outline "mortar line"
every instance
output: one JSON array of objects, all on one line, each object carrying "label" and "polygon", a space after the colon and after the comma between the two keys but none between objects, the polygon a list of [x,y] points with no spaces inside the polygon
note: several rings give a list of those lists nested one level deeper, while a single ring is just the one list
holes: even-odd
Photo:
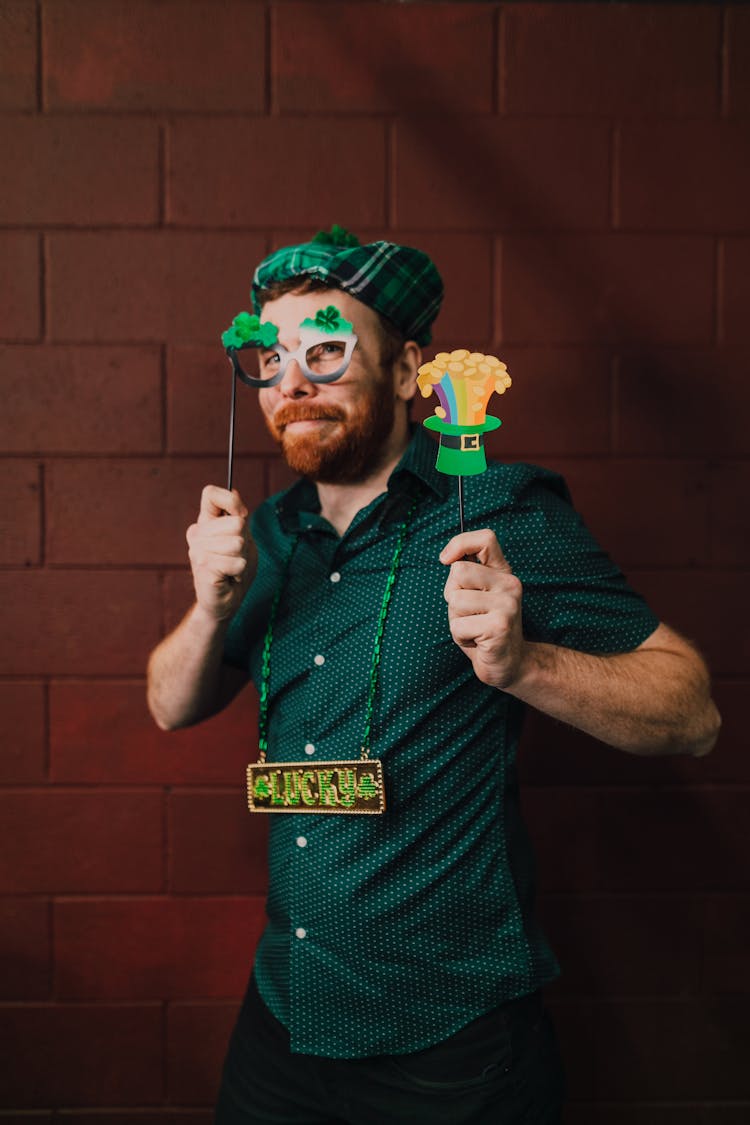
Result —
[{"label": "mortar line", "polygon": [[498,8],[493,13],[493,47],[492,72],[491,112],[496,115],[505,115],[505,86],[506,64],[505,21],[503,8]]},{"label": "mortar line", "polygon": [[729,6],[723,6],[720,15],[720,42],[718,62],[719,108],[720,117],[724,118],[730,115],[730,79],[729,48],[731,29],[731,10]]},{"label": "mortar line", "polygon": [[714,318],[715,344],[719,346],[723,345],[725,341],[725,330],[724,315],[726,254],[724,238],[720,237],[716,241],[715,258],[715,289]]},{"label": "mortar line", "polygon": [[45,113],[44,94],[44,66],[43,43],[43,11],[42,0],[37,0],[36,11],[37,58],[36,86],[37,110],[41,113]]},{"label": "mortar line", "polygon": [[610,132],[610,198],[609,202],[610,222],[612,230],[620,230],[622,225],[621,214],[620,182],[621,168],[621,135],[619,123],[613,123]]},{"label": "mortar line", "polygon": [[265,72],[264,95],[264,116],[279,116],[279,109],[274,98],[274,89],[272,69],[273,57],[273,15],[272,6],[269,2],[264,8],[264,58]]}]

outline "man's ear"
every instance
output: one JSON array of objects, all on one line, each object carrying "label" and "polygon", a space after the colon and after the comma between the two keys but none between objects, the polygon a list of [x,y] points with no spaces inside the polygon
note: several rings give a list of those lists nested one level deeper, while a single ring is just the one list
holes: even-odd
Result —
[{"label": "man's ear", "polygon": [[413,340],[405,342],[400,354],[393,364],[394,386],[396,397],[401,400],[407,402],[413,399],[416,393],[417,385],[416,381],[419,367],[422,362],[422,353],[420,348]]}]

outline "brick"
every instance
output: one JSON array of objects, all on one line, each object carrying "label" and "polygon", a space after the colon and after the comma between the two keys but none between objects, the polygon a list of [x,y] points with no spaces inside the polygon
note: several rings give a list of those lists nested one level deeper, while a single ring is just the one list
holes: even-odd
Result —
[{"label": "brick", "polygon": [[219,335],[245,301],[252,270],[264,252],[264,241],[257,235],[220,233],[210,234],[148,231],[144,232],[64,233],[50,235],[49,303],[51,335],[57,341],[94,341],[133,342],[159,340],[212,342],[220,348]]},{"label": "brick", "polygon": [[[240,226],[296,225],[311,226],[310,234],[335,222],[354,228],[383,223],[385,215],[385,127],[381,121],[300,117],[290,118],[237,119],[177,120],[170,127],[170,159],[167,190],[169,221],[177,225]],[[306,190],[299,191],[302,174]]]},{"label": "brick", "polygon": [[[747,852],[744,825],[747,817],[746,794],[714,790],[577,790],[563,787],[527,790],[523,803],[539,860],[540,892],[691,892],[715,890],[745,890],[750,884],[750,864],[745,859]],[[571,835],[570,824],[576,824],[576,833]]]},{"label": "brick", "polygon": [[720,12],[705,6],[641,4],[635,5],[593,5],[582,3],[535,3],[503,7],[501,72],[504,76],[503,108],[512,114],[709,116],[719,108],[718,60],[720,49]]},{"label": "brick", "polygon": [[5,110],[22,109],[35,109],[37,104],[37,56],[36,5],[30,0],[6,0],[0,13],[0,107]]},{"label": "brick", "polygon": [[[492,336],[492,240],[483,234],[465,233],[458,234],[400,229],[396,232],[385,232],[375,236],[420,248],[432,258],[444,281],[445,295],[442,308],[433,330],[433,335],[458,338],[451,347],[462,347],[464,340],[480,342]],[[431,358],[436,350],[434,342],[424,348],[425,359]]]},{"label": "brick", "polygon": [[[401,119],[396,124],[395,187],[395,210],[400,226],[424,228],[445,226],[449,228],[523,230],[580,228],[603,229],[609,221],[608,127],[598,122],[522,121],[481,117],[454,117],[447,121],[434,117]],[[446,159],[445,152],[461,151],[461,160]]]},{"label": "brick", "polygon": [[503,425],[500,431],[488,437],[486,447],[489,454],[500,460],[518,457],[522,459],[560,455],[583,456],[608,454],[611,446],[610,428],[612,372],[609,354],[602,350],[579,348],[544,348],[501,346],[497,353],[507,365],[513,380],[512,389],[501,399],[495,398],[490,401],[489,412],[502,417]]},{"label": "brick", "polygon": [[704,1108],[700,1120],[700,1125],[745,1125],[750,1111],[750,1102],[746,1101],[740,1104],[732,1105],[713,1104]]},{"label": "brick", "polygon": [[599,826],[595,845],[601,866],[599,886],[610,890],[676,892],[694,893],[713,890],[729,891],[750,889],[750,858],[748,854],[746,828],[750,795],[744,792],[715,789],[695,790],[667,790],[608,792],[602,794],[599,803]]},{"label": "brick", "polygon": [[747,126],[732,121],[650,122],[646,124],[628,124],[622,127],[619,168],[619,226],[634,230],[747,231],[750,227],[746,203],[750,190],[750,149]]},{"label": "brick", "polygon": [[[538,887],[541,895],[563,891],[592,891],[598,887],[596,844],[598,817],[597,793],[585,790],[560,789],[536,789],[527,791],[523,798],[524,816],[538,861]],[[572,823],[577,827],[574,833],[569,830]]]},{"label": "brick", "polygon": [[15,346],[0,349],[0,394],[7,407],[0,416],[0,444],[7,453],[155,453],[161,449],[161,384],[159,350],[154,347],[95,347]]},{"label": "brick", "polygon": [[724,682],[720,681],[714,684],[713,695],[722,719],[722,727],[717,748],[703,763],[707,782],[746,784],[750,781],[750,764],[746,750],[746,704],[750,687],[747,681]]},{"label": "brick", "polygon": [[50,912],[48,902],[26,898],[0,899],[0,996],[3,1001],[21,999],[29,1001],[47,998],[50,994],[51,976]]},{"label": "brick", "polygon": [[649,349],[639,353],[629,352],[621,357],[615,387],[615,448],[618,453],[628,455],[708,456],[742,456],[746,452],[750,413],[747,391],[747,353],[724,349],[711,350]]},{"label": "brick", "polygon": [[196,998],[237,998],[243,993],[252,962],[253,952],[265,922],[262,898],[226,899],[212,897],[199,899],[62,900],[55,904],[55,943],[56,995],[67,1000],[124,1000]]},{"label": "brick", "polygon": [[157,642],[160,605],[158,579],[156,574],[93,570],[89,571],[44,571],[0,572],[0,603],[5,606],[4,643],[0,657],[0,674],[29,675],[140,675],[145,667],[148,654]]},{"label": "brick", "polygon": [[221,1072],[228,1042],[237,1014],[237,1004],[192,1004],[174,1003],[168,1007],[167,1038],[167,1087],[170,1100],[190,1104],[214,1104],[217,1095]]},{"label": "brick", "polygon": [[0,1037],[5,1044],[5,1065],[0,1080],[0,1103],[7,1106],[110,1105],[127,1106],[160,1102],[163,1096],[161,1036],[162,1014],[160,1005],[123,1005],[111,1006],[41,1004],[27,1007],[16,1005],[0,1008]]},{"label": "brick", "polygon": [[0,338],[8,340],[32,340],[38,338],[41,330],[40,284],[40,253],[37,235],[12,232],[0,232]]},{"label": "brick", "polygon": [[[273,7],[273,72],[275,103],[282,112],[341,113],[431,110],[443,114],[450,111],[491,112],[494,49],[493,11],[481,3],[437,6],[423,3],[400,7],[362,1],[355,6],[343,3],[290,3]],[[454,82],[453,75],[472,74],[472,81]],[[446,71],[446,48],[449,52],[450,66]]]},{"label": "brick", "polygon": [[0,119],[0,148],[6,159],[2,194],[0,198],[0,223],[29,225],[60,224],[75,225],[152,223],[158,219],[159,133],[156,123],[144,120],[38,117],[23,116]]},{"label": "brick", "polygon": [[695,567],[708,563],[708,505],[709,471],[704,462],[667,460],[554,460],[547,458],[544,464],[562,473],[567,481],[576,508],[599,543],[626,572],[635,567]]},{"label": "brick", "polygon": [[[160,1110],[145,1110],[141,1109],[124,1111],[111,1110],[95,1111],[83,1111],[61,1110],[57,1113],[56,1122],[63,1122],[67,1125],[212,1125],[213,1113],[208,1110],[174,1109],[167,1108]],[[4,1121],[1,1114],[0,1121]]]},{"label": "brick", "polygon": [[37,463],[2,459],[0,463],[0,473],[3,479],[3,491],[0,500],[0,565],[30,566],[39,564],[41,540],[39,469]]},{"label": "brick", "polygon": [[268,479],[269,483],[268,488],[269,495],[272,495],[289,487],[298,479],[282,458],[278,458],[268,462]]},{"label": "brick", "polygon": [[727,64],[728,78],[727,84],[729,112],[733,114],[750,114],[750,74],[748,70],[747,61],[750,56],[750,13],[739,5],[727,6],[726,14],[727,24],[728,58]]},{"label": "brick", "polygon": [[172,0],[155,5],[146,0],[113,0],[104,7],[81,6],[76,0],[57,0],[45,9],[44,34],[45,68],[45,98],[48,108],[222,111],[262,112],[264,107],[265,65],[264,19],[261,4],[196,2],[188,5]]},{"label": "brick", "polygon": [[525,723],[519,763],[521,782],[526,786],[585,785],[612,786],[692,786],[716,783],[746,783],[750,776],[750,766],[745,749],[744,712],[748,688],[747,682],[728,683],[720,682],[714,686],[714,697],[723,720],[719,744],[710,756],[698,759],[682,755],[651,757],[635,755],[619,751],[530,709]]},{"label": "brick", "polygon": [[654,571],[649,570],[631,576],[635,585],[646,598],[658,616],[694,642],[704,654],[714,675],[723,678],[744,677],[750,660],[750,639],[744,626],[747,616],[748,594],[746,577],[741,573],[729,571]]},{"label": "brick", "polygon": [[706,344],[714,335],[714,245],[708,237],[621,235],[595,235],[507,236],[501,244],[500,291],[503,340],[518,343],[559,343],[625,341],[629,344]]},{"label": "brick", "polygon": [[[47,474],[47,558],[50,563],[87,565],[106,564],[127,565],[140,564],[187,565],[186,529],[197,519],[202,488],[209,483],[224,485],[226,481],[226,464],[220,459],[146,460],[111,460],[59,461],[49,466]],[[255,507],[263,495],[260,488],[254,494],[244,494],[248,506]]]},{"label": "brick", "polygon": [[598,997],[615,994],[624,996],[696,994],[700,990],[701,949],[701,904],[694,899],[670,897],[668,901],[639,896],[613,899],[568,898],[545,900],[540,903],[540,919],[564,972],[554,993]]},{"label": "brick", "polygon": [[734,896],[714,896],[706,902],[704,926],[703,957],[704,991],[711,995],[747,995],[750,990],[750,968],[747,957],[747,951],[750,940],[750,897]]},{"label": "brick", "polygon": [[0,1122],[4,1125],[51,1125],[54,1119],[52,1110],[48,1112],[42,1111],[37,1112],[29,1111],[7,1112],[0,1110]]},{"label": "brick", "polygon": [[[195,454],[206,453],[219,453],[227,455],[232,369],[221,347],[178,345],[169,349],[167,355],[167,447],[170,452]],[[254,390],[237,383],[235,455],[273,453],[277,447],[267,430],[260,410],[258,396]]]},{"label": "brick", "polygon": [[557,997],[551,996],[547,1006],[553,1021],[563,1060],[566,1080],[566,1093],[569,1100],[580,1098],[588,1099],[592,1096],[593,1080],[592,1010],[590,1003],[566,999],[561,1002]]},{"label": "brick", "polygon": [[746,346],[746,312],[750,298],[750,283],[748,279],[750,268],[750,238],[734,238],[726,240],[725,249],[723,297],[723,308],[720,312],[724,341],[731,345]]},{"label": "brick", "polygon": [[50,771],[52,780],[59,783],[212,784],[242,784],[252,735],[257,725],[257,696],[253,689],[245,690],[222,714],[186,730],[166,733],[159,730],[147,709],[145,684],[97,681],[94,691],[90,682],[53,682],[50,689]]},{"label": "brick", "polygon": [[[173,792],[169,798],[170,874],[169,888],[172,892],[180,894],[265,894],[267,887],[267,871],[266,866],[268,825],[263,817],[253,816],[248,813],[243,783],[243,774],[239,773],[235,779],[237,783],[230,793],[204,792]],[[245,738],[247,759],[255,759],[253,740]]]},{"label": "brick", "polygon": [[671,1105],[638,1102],[630,1105],[624,1105],[611,1102],[598,1102],[588,1105],[580,1104],[572,1105],[566,1104],[566,1125],[600,1125],[605,1122],[609,1125],[705,1125],[701,1107],[683,1103]]},{"label": "brick", "polygon": [[46,731],[44,687],[39,683],[14,682],[0,683],[0,744],[4,748],[0,761],[0,779],[3,783],[18,784],[40,782],[44,780],[46,769]]},{"label": "brick", "polygon": [[731,1000],[697,1000],[657,1002],[646,1000],[640,1002],[604,1004],[597,1007],[596,1050],[596,1092],[597,1096],[626,1100],[715,1098],[729,1101],[749,1097],[750,1079],[746,1064],[749,1041],[745,999],[739,1002]]},{"label": "brick", "polygon": [[0,794],[0,837],[0,887],[4,893],[155,892],[162,887],[162,806],[160,793],[127,791],[13,790]]},{"label": "brick", "polygon": [[[188,610],[195,602],[194,588],[190,571],[175,571],[165,575],[163,596],[165,605],[164,614],[165,630],[169,632],[178,625]],[[242,495],[243,489],[239,484],[235,484]]]},{"label": "brick", "polygon": [[713,565],[720,567],[747,567],[747,547],[750,540],[750,515],[748,511],[748,495],[750,491],[750,464],[743,461],[724,461],[711,466],[710,484],[711,540],[711,560]]}]

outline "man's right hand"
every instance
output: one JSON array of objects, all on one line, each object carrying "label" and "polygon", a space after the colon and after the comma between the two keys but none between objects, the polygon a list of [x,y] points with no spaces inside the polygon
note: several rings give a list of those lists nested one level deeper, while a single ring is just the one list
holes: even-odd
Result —
[{"label": "man's right hand", "polygon": [[197,603],[207,615],[217,620],[230,618],[241,602],[255,572],[257,553],[250,537],[247,523],[248,511],[237,491],[209,485],[203,489],[197,522],[190,526],[186,534]]}]

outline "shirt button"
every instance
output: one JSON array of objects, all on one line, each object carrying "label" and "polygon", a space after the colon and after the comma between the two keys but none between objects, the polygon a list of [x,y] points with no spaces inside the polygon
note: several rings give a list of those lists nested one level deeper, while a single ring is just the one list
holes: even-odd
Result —
[{"label": "shirt button", "polygon": [[295,936],[299,939],[303,939],[307,936],[307,932],[303,927],[298,927],[295,931]]},{"label": "shirt button", "polygon": [[315,752],[315,746],[311,743],[307,743],[304,748],[304,752],[309,756],[313,755]]},{"label": "shirt button", "polygon": [[335,571],[330,574],[329,578],[332,583],[338,583],[341,578],[340,572]]},{"label": "shirt button", "polygon": [[303,836],[298,836],[296,840],[297,847],[304,848],[307,846],[307,839]]},{"label": "shirt button", "polygon": [[314,658],[314,663],[318,666],[322,666],[325,662],[325,658],[322,654],[317,654]]}]

